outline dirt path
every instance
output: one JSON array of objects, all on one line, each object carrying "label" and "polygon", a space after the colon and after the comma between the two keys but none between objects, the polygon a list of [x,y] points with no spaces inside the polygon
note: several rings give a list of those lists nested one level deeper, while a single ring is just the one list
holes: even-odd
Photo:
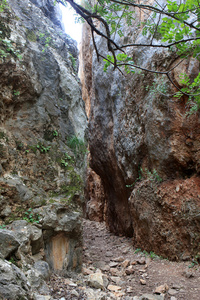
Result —
[{"label": "dirt path", "polygon": [[[190,268],[192,262],[184,262],[178,263],[158,258],[152,252],[151,257],[140,252],[133,248],[131,239],[127,238],[114,236],[106,230],[104,223],[97,223],[92,221],[84,220],[83,225],[84,254],[83,263],[83,273],[71,280],[65,279],[64,287],[62,279],[58,285],[59,277],[53,278],[56,283],[57,288],[57,292],[54,292],[54,286],[52,281],[53,290],[52,295],[56,299],[83,299],[98,300],[109,299],[136,300],[148,299],[157,300],[200,300],[200,267],[195,265],[193,268]],[[98,281],[103,273],[104,287],[101,289],[94,288],[95,284],[94,285],[90,279],[97,273]],[[62,282],[62,292],[60,292],[58,297],[59,288]]]}]

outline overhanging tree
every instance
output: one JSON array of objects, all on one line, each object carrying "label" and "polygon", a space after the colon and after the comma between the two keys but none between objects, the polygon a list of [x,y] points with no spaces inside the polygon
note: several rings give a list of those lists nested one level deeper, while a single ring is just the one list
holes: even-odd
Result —
[{"label": "overhanging tree", "polygon": [[[192,56],[200,61],[200,0],[180,0],[172,1],[156,0],[152,1],[142,0],[100,0],[94,1],[94,4],[86,2],[82,6],[72,0],[56,0],[55,3],[60,3],[65,6],[70,5],[81,19],[88,23],[91,29],[94,48],[98,59],[102,58],[105,63],[104,68],[105,72],[110,65],[121,72],[124,70],[128,73],[133,72],[138,69],[156,74],[161,74],[167,77],[171,83],[175,86],[177,90],[176,97],[181,97],[183,94],[188,96],[189,100],[193,101],[193,111],[200,109],[200,72],[192,83],[186,74],[182,74],[181,82],[185,86],[181,89],[173,80],[170,73],[185,59]],[[180,56],[181,60],[172,68],[168,70],[163,70],[147,69],[135,63],[132,58],[125,52],[132,47],[166,48],[176,52],[176,58]],[[123,33],[124,23],[127,27],[136,25],[142,29],[142,34],[148,36],[148,43],[136,43],[122,44],[122,39],[115,39],[116,34],[123,38]],[[98,48],[95,42],[95,34],[96,34],[107,40],[107,47],[108,53],[105,57]]]}]

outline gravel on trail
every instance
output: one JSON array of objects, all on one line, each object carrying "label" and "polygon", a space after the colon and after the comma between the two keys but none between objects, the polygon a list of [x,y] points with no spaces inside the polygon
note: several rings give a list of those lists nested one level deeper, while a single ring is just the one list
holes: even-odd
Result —
[{"label": "gravel on trail", "polygon": [[121,299],[124,300],[200,300],[200,266],[194,262],[171,262],[156,256],[152,251],[150,254],[140,251],[140,249],[135,249],[131,238],[115,236],[107,230],[105,224],[87,220],[83,220],[83,266],[81,274],[74,274],[71,278],[67,278],[54,274],[51,277],[49,285],[53,299],[68,300],[68,299],[99,300]]}]

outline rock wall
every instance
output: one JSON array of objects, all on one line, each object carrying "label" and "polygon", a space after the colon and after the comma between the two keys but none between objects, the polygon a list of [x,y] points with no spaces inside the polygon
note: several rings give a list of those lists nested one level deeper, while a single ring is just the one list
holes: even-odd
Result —
[{"label": "rock wall", "polygon": [[[82,72],[84,87],[88,92],[89,98],[86,103],[90,103],[89,128],[89,143],[91,158],[90,167],[100,176],[105,196],[105,219],[109,229],[117,234],[123,234],[133,236],[135,244],[139,247],[173,259],[180,259],[199,254],[200,246],[199,234],[200,230],[199,216],[200,210],[199,187],[199,145],[200,123],[199,112],[188,117],[187,99],[178,100],[172,97],[159,94],[153,87],[154,80],[151,74],[145,72],[141,74],[138,72],[124,76],[110,68],[107,72],[103,72],[103,61],[98,62],[94,49],[90,57],[92,41],[87,39],[82,42],[83,72]],[[157,50],[145,48],[130,50],[130,54],[136,62],[144,67],[151,68],[165,69],[174,66],[178,61],[176,55],[162,49]],[[199,72],[199,63],[192,58],[182,62],[172,75],[175,81],[179,84],[179,75],[185,71],[192,77]],[[133,40],[137,43],[145,42],[146,37],[132,28],[127,29],[125,39],[129,41]],[[157,82],[165,88],[165,94],[173,94],[174,89],[166,79],[158,76]],[[101,53],[106,53],[106,42],[96,36],[96,44]],[[89,65],[92,59],[92,71],[83,66]],[[88,78],[92,79],[87,86]]]},{"label": "rock wall", "polygon": [[[51,269],[67,271],[80,271],[81,265],[81,250],[82,246],[80,217],[83,203],[83,186],[85,166],[87,120],[78,77],[78,52],[76,43],[62,29],[61,12],[58,7],[53,5],[53,0],[40,1],[36,0],[9,0],[0,15],[0,201],[1,205],[0,220],[0,226],[14,231],[19,230],[17,241],[26,253],[18,255],[17,250],[2,258],[9,259],[13,254],[19,267],[28,264],[28,269],[36,260],[47,260]],[[27,235],[22,242],[20,237],[23,231],[27,231]],[[18,299],[16,295],[7,298]],[[56,251],[61,244],[61,252]],[[21,222],[18,227],[14,222]],[[0,295],[2,291],[0,287]]]}]

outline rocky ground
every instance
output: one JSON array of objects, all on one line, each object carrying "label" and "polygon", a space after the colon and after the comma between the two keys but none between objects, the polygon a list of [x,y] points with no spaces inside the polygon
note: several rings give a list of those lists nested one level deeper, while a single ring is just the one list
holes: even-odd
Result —
[{"label": "rocky ground", "polygon": [[162,259],[153,253],[148,254],[133,248],[131,239],[128,238],[115,236],[107,231],[104,223],[99,223],[92,221],[84,220],[83,224],[84,238],[84,250],[83,269],[82,274],[71,278],[64,278],[54,274],[50,279],[49,286],[51,290],[51,294],[54,299],[66,300],[69,299],[84,299],[97,300],[101,299],[144,300],[200,300],[200,266],[193,262],[185,262],[177,263]]}]

